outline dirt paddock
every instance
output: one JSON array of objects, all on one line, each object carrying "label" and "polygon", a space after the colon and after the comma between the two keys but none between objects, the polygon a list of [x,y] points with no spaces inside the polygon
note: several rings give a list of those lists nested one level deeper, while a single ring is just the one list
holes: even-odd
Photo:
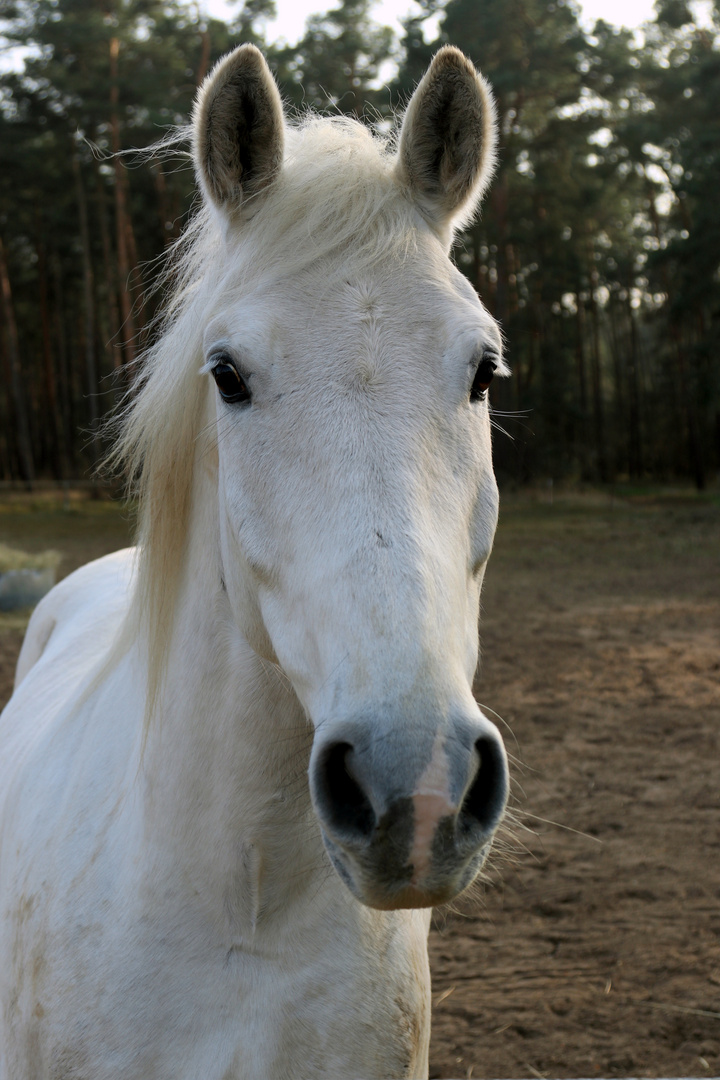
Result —
[{"label": "dirt paddock", "polygon": [[[479,700],[498,714],[512,759],[514,816],[491,859],[487,886],[436,917],[431,942],[433,998],[432,1077],[528,1077],[719,1076],[720,1064],[720,500],[675,492],[612,500],[594,495],[555,500],[554,505],[527,497],[507,497],[483,595],[483,664],[476,688]],[[104,503],[4,500],[0,505],[0,541],[34,551],[53,546],[64,553],[62,572],[126,542],[129,526],[121,511]],[[22,618],[0,615],[0,703],[7,698],[22,634]]]}]

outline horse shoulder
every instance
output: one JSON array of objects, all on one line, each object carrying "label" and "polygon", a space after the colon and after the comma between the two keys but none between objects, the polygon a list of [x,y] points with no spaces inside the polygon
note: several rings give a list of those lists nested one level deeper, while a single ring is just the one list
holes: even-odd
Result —
[{"label": "horse shoulder", "polygon": [[[99,954],[108,899],[117,891],[125,852],[130,850],[123,797],[135,774],[131,756],[142,722],[142,688],[134,685],[131,657],[124,657],[103,677],[98,677],[116,639],[127,606],[132,575],[132,551],[122,551],[73,572],[45,597],[33,614],[18,666],[16,689],[0,720],[0,901],[5,915],[0,940],[0,994],[5,1002],[9,1075],[46,1075],[49,1048],[61,1045],[60,1034],[40,1024],[52,1006],[80,989],[84,1011],[103,988],[102,979],[87,979]],[[29,1045],[34,1038],[45,1066],[35,1069]],[[75,1039],[66,1031],[65,1043]]]},{"label": "horse shoulder", "polygon": [[[142,692],[128,675],[128,657],[103,674],[127,606],[132,560],[131,552],[121,552],[91,563],[67,577],[41,601],[32,618],[19,662],[15,692],[0,717],[0,795],[0,893],[21,894],[20,877],[29,882],[36,876],[39,892],[45,875],[37,855],[44,850],[65,851],[68,844],[80,858],[83,850],[92,848],[103,827],[103,813],[123,779],[142,720]],[[75,855],[59,860],[67,868],[75,864]]]},{"label": "horse shoulder", "polygon": [[134,549],[128,548],[105,556],[83,566],[71,574],[51,590],[39,603],[32,614],[18,660],[15,678],[15,690],[45,652],[52,637],[54,646],[79,635],[86,636],[88,629],[99,621],[117,620],[118,608],[123,608],[126,600],[132,568]]}]

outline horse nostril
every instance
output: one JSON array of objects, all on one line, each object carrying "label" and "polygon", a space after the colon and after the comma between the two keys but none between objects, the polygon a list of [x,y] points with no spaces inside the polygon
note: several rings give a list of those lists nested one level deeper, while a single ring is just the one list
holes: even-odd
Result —
[{"label": "horse nostril", "polygon": [[493,739],[484,736],[476,740],[475,746],[479,759],[478,770],[462,804],[458,817],[459,826],[466,833],[477,832],[478,828],[485,833],[491,833],[498,824],[503,812],[507,795],[507,769],[502,751]]},{"label": "horse nostril", "polygon": [[348,758],[353,752],[353,746],[346,742],[339,742],[327,748],[319,765],[316,789],[316,797],[321,806],[326,823],[333,834],[347,841],[368,840],[375,827],[376,819],[370,802],[357,781],[348,770]]}]

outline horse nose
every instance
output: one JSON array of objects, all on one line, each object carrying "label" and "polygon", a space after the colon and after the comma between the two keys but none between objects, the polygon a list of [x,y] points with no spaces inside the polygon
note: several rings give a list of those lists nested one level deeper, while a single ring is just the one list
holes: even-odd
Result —
[{"label": "horse nose", "polygon": [[495,831],[504,811],[508,790],[508,775],[506,757],[500,737],[483,734],[474,740],[474,775],[472,772],[460,806],[457,823],[459,836],[467,838],[471,843],[476,840],[480,843]]},{"label": "horse nose", "polygon": [[348,862],[362,864],[363,876],[376,868],[388,886],[392,879],[423,889],[423,882],[443,876],[453,880],[488,846],[504,812],[508,787],[507,764],[502,740],[493,725],[482,716],[478,721],[464,720],[441,732],[412,733],[407,739],[392,734],[374,738],[364,729],[345,726],[342,737],[317,746],[311,770],[311,787],[316,808],[333,861],[344,863],[343,877],[348,878]]},{"label": "horse nose", "polygon": [[325,826],[339,842],[353,846],[369,842],[378,820],[370,798],[357,774],[357,768],[353,769],[354,746],[346,740],[329,743],[322,751],[315,773],[314,796]]}]

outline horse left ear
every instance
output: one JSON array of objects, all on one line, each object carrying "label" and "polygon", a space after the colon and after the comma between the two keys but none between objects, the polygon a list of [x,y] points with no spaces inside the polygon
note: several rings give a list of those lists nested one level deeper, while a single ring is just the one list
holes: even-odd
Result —
[{"label": "horse left ear", "polygon": [[489,85],[460,50],[452,46],[445,46],[439,50],[416,90],[405,113],[400,135],[395,175],[417,203],[426,218],[441,236],[446,237],[451,224],[455,227],[469,223],[490,181],[495,165],[497,140],[494,103]]},{"label": "horse left ear", "polygon": [[197,96],[193,116],[193,146],[196,171],[204,193],[220,208],[230,211],[245,203],[247,199],[258,195],[272,183],[281,168],[284,144],[284,115],[279,91],[262,53],[252,44],[240,46],[219,62],[205,80]]}]

